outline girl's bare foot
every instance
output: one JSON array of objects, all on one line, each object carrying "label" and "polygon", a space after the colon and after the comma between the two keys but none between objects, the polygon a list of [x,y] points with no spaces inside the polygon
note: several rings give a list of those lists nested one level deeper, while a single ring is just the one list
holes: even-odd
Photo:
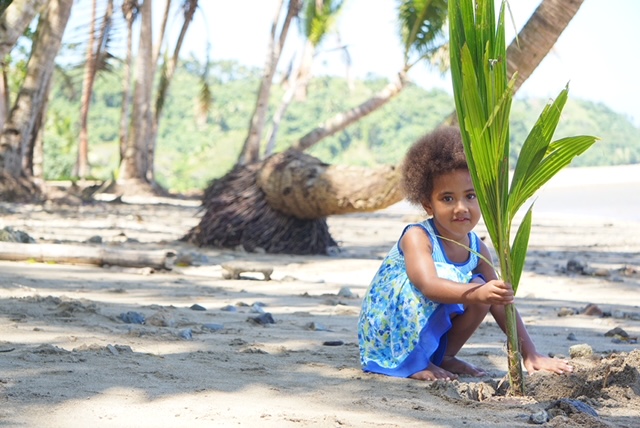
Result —
[{"label": "girl's bare foot", "polygon": [[444,380],[452,380],[457,379],[458,376],[442,368],[430,363],[427,369],[417,372],[410,376],[410,378],[420,380],[430,381],[434,381],[439,379]]},{"label": "girl's bare foot", "polygon": [[573,371],[573,367],[569,364],[567,360],[563,360],[554,358],[547,357],[536,353],[523,359],[525,368],[529,374],[532,374],[539,371],[545,371],[559,374],[570,373]]},{"label": "girl's bare foot", "polygon": [[471,364],[452,356],[445,356],[442,362],[441,367],[444,369],[456,374],[465,375],[476,377],[480,377],[486,375],[485,371]]}]

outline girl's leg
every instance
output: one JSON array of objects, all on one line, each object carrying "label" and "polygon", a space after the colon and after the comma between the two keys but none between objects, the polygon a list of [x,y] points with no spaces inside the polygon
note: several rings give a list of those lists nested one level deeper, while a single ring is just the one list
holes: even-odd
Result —
[{"label": "girl's leg", "polygon": [[481,376],[485,374],[484,371],[468,363],[456,358],[458,352],[476,330],[489,311],[490,305],[477,304],[466,306],[464,314],[452,317],[452,327],[447,334],[447,345],[441,367],[446,370],[459,374],[465,374],[475,376]]}]

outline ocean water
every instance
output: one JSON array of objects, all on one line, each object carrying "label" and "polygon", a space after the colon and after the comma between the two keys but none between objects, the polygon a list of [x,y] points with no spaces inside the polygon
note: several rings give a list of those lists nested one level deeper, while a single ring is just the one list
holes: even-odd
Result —
[{"label": "ocean water", "polygon": [[618,183],[598,184],[588,183],[581,185],[575,185],[559,187],[543,188],[537,193],[537,198],[533,209],[534,217],[538,214],[573,216],[583,218],[587,217],[613,221],[623,221],[640,222],[640,181],[632,183]]},{"label": "ocean water", "polygon": [[[537,191],[534,197],[522,209],[522,215],[531,202],[535,201],[533,211],[534,218],[544,216],[584,219],[590,219],[608,221],[640,222],[640,164],[606,167],[566,168],[558,173],[552,180]],[[420,208],[410,205],[405,200],[392,207],[403,212],[423,213]]]}]

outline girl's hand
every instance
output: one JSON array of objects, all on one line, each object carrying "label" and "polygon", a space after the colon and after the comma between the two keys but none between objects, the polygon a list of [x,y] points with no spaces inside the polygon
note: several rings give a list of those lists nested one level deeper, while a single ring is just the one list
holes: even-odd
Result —
[{"label": "girl's hand", "polygon": [[524,365],[528,373],[531,374],[542,371],[550,372],[558,374],[565,374],[573,372],[573,368],[567,360],[546,357],[536,352],[531,355],[523,356]]},{"label": "girl's hand", "polygon": [[486,304],[505,305],[513,303],[514,299],[514,293],[511,285],[501,280],[492,280],[478,288],[480,302]]}]

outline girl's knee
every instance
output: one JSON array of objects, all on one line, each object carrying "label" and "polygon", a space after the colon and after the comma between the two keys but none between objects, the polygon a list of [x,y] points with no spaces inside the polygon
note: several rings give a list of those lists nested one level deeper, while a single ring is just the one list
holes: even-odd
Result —
[{"label": "girl's knee", "polygon": [[471,304],[466,307],[465,312],[469,311],[476,314],[481,315],[485,315],[490,311],[491,305],[485,304]]}]

